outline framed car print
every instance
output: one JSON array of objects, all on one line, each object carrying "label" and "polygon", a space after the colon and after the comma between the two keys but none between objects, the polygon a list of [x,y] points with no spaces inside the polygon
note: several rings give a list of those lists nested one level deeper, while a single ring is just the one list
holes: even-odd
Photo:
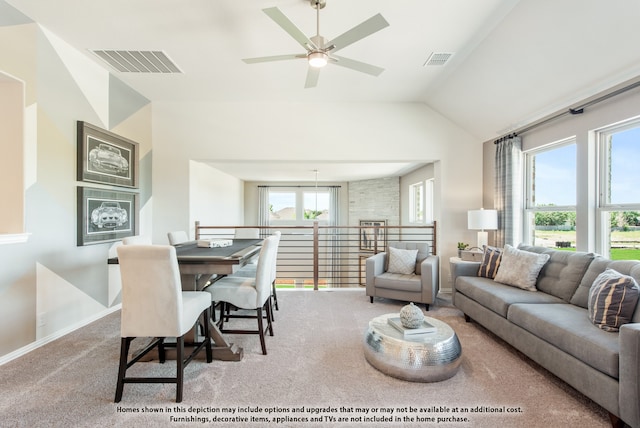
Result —
[{"label": "framed car print", "polygon": [[126,237],[136,235],[138,230],[138,220],[139,206],[137,193],[115,191],[84,187],[79,186],[77,193],[78,218],[77,245],[82,246],[120,240]]},{"label": "framed car print", "polygon": [[386,220],[360,220],[360,250],[365,251],[385,251],[386,245]]},{"label": "framed car print", "polygon": [[138,143],[117,135],[111,132],[82,121],[77,121],[77,164],[78,180],[83,181],[134,188],[138,188]]}]

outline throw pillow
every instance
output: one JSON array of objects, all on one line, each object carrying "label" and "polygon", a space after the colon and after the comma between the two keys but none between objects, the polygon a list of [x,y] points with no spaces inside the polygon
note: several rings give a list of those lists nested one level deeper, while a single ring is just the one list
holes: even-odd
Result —
[{"label": "throw pillow", "polygon": [[595,279],[590,289],[588,303],[589,319],[597,326],[603,330],[611,332],[617,332],[622,324],[629,323],[633,315],[639,296],[640,290],[634,278],[622,274],[612,269],[607,269]]},{"label": "throw pillow", "polygon": [[484,277],[494,279],[498,271],[501,262],[502,250],[498,248],[485,245],[483,246],[484,250],[483,257],[477,275],[480,277]]},{"label": "throw pillow", "polygon": [[418,250],[397,249],[393,247],[389,247],[389,260],[387,272],[391,273],[406,274],[413,274],[415,270]]},{"label": "throw pillow", "polygon": [[517,249],[509,245],[505,245],[501,258],[500,266],[494,279],[497,282],[513,286],[530,291],[537,291],[535,284],[540,271],[549,258],[549,254],[538,254]]}]

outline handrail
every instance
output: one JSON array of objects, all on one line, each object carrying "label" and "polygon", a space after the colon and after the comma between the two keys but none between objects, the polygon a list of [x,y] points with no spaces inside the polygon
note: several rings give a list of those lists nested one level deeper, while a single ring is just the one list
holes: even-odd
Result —
[{"label": "handrail", "polygon": [[282,233],[278,255],[278,276],[277,285],[281,287],[289,286],[304,287],[313,285],[313,289],[317,290],[321,287],[340,287],[365,286],[364,262],[369,256],[386,251],[388,243],[396,241],[425,242],[429,244],[431,254],[437,255],[436,223],[418,226],[391,226],[387,225],[365,226],[338,226],[322,225],[317,220],[308,226],[293,225],[249,226],[218,226],[202,225],[196,220],[195,225],[195,239],[233,238],[236,229],[250,228],[260,230],[260,237],[266,237],[278,230]]}]

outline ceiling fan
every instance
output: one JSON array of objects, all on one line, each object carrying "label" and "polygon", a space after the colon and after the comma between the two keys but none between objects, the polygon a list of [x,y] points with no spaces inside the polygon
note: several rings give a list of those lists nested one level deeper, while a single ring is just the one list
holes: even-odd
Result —
[{"label": "ceiling fan", "polygon": [[315,87],[318,82],[320,70],[330,62],[337,65],[375,76],[380,75],[385,69],[376,66],[336,55],[334,53],[390,25],[379,13],[375,15],[330,41],[320,35],[320,10],[326,6],[326,0],[309,0],[311,5],[316,11],[317,30],[316,35],[309,38],[303,33],[276,7],[263,9],[264,13],[268,16],[290,35],[307,51],[303,54],[292,54],[243,59],[246,64],[296,59],[307,59],[309,66],[305,84],[305,88]]}]

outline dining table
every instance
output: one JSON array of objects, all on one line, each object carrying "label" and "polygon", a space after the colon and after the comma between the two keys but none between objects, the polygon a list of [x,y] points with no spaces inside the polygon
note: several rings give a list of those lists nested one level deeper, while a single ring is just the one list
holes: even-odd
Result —
[{"label": "dining table", "polygon": [[[198,245],[198,241],[190,241],[175,245],[177,259],[180,271],[183,291],[201,291],[212,282],[227,275],[233,274],[256,258],[261,248],[262,239],[230,239],[228,240],[218,240],[218,244],[225,244],[211,247]],[[215,322],[210,318],[210,337],[213,342],[212,350],[214,359],[226,361],[240,361],[243,356],[243,349],[227,341]],[[115,257],[108,260],[108,264],[117,264],[119,260]],[[198,334],[194,329],[194,335]]]}]

